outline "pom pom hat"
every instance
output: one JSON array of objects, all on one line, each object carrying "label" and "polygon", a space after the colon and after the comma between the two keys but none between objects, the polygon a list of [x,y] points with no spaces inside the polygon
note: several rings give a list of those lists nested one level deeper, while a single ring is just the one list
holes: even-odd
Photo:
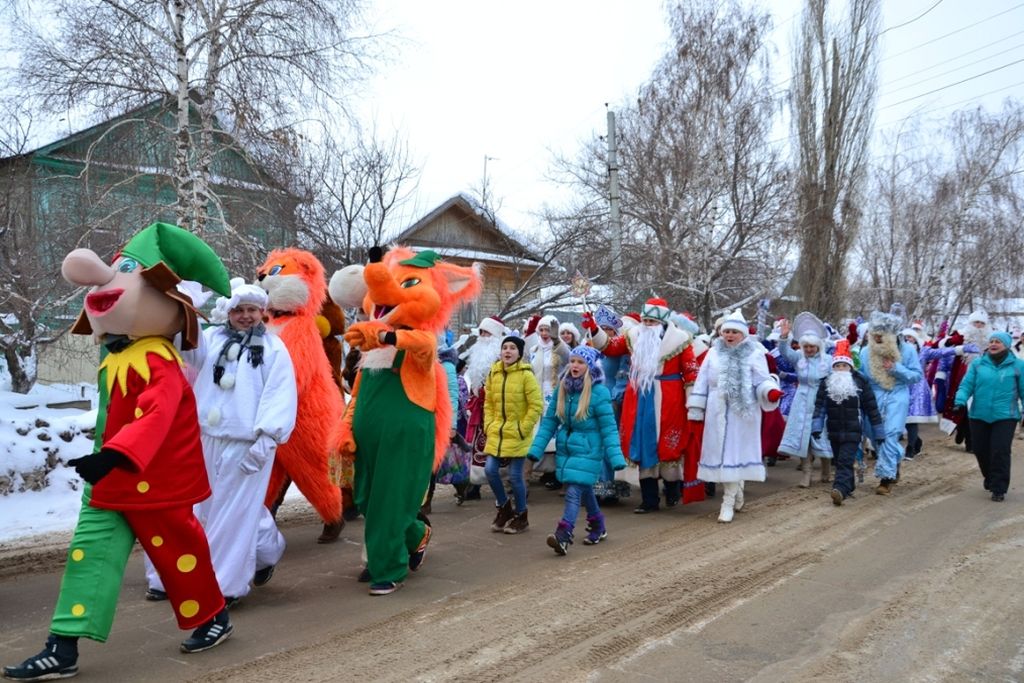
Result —
[{"label": "pom pom hat", "polygon": [[742,310],[738,308],[723,319],[720,328],[721,333],[727,330],[742,332],[745,336],[748,335],[748,325],[743,316]]},{"label": "pom pom hat", "polygon": [[600,361],[602,354],[594,348],[589,346],[582,345],[573,349],[570,353],[570,358],[575,357],[582,359],[586,363],[593,382],[602,382],[604,379],[603,369]]},{"label": "pom pom hat", "polygon": [[666,301],[660,298],[650,298],[642,305],[640,314],[642,319],[652,319],[663,323],[668,322],[671,312]]}]

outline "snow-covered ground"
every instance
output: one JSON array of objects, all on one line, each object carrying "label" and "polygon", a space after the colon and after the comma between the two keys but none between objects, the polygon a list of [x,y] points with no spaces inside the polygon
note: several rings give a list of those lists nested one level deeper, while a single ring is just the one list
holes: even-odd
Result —
[{"label": "snow-covered ground", "polygon": [[[64,465],[67,460],[92,453],[92,436],[96,419],[96,388],[91,385],[37,385],[29,395],[23,395],[0,389],[0,544],[42,535],[67,533],[73,530],[79,512],[82,483],[75,470]],[[46,405],[81,400],[89,401],[94,409],[54,409]],[[293,485],[286,496],[286,501],[301,500],[301,495]]]},{"label": "snow-covered ground", "polygon": [[95,426],[96,410],[50,408],[46,405],[85,399],[95,406],[95,387],[87,385],[43,385],[39,384],[27,396],[0,390],[0,542],[74,528],[81,492],[81,481],[73,469],[63,465],[67,460],[92,452],[92,431]]}]

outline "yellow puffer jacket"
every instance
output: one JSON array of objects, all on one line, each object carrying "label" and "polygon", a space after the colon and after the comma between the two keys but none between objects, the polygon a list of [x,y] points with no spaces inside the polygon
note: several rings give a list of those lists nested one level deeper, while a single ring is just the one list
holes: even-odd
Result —
[{"label": "yellow puffer jacket", "polygon": [[533,430],[541,415],[543,403],[539,385],[529,363],[521,361],[507,367],[499,360],[492,366],[486,382],[484,425],[486,436],[485,453],[503,458],[524,457],[527,453],[532,441]]}]

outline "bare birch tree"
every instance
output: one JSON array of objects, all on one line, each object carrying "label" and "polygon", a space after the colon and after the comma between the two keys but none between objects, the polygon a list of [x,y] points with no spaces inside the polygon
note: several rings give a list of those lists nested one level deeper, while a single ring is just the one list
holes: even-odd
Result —
[{"label": "bare birch tree", "polygon": [[803,307],[826,319],[838,319],[845,311],[845,266],[862,218],[861,206],[866,183],[877,86],[876,71],[879,24],[879,0],[850,0],[844,25],[834,25],[828,21],[828,0],[807,0],[794,56],[794,76],[789,94],[797,152],[796,186],[800,256],[796,280],[796,294],[802,298]]},{"label": "bare birch tree", "polygon": [[58,0],[47,5],[49,22],[36,22],[29,3],[24,4],[16,27],[24,48],[19,78],[48,111],[67,111],[85,108],[108,115],[121,113],[170,93],[176,100],[174,123],[168,131],[175,141],[173,172],[177,194],[177,222],[202,234],[216,199],[211,180],[213,160],[224,143],[224,136],[218,136],[218,126],[226,127],[244,148],[273,147],[282,132],[325,104],[344,108],[344,86],[361,75],[374,42],[353,35],[361,0],[122,0]]}]

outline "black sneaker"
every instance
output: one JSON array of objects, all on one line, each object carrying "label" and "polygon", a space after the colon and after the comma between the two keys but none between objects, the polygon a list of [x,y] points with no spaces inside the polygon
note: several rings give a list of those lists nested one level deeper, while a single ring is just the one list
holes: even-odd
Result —
[{"label": "black sneaker", "polygon": [[393,593],[403,586],[402,582],[387,581],[389,582],[384,582],[372,583],[369,588],[369,594],[373,596],[378,596],[387,595]]},{"label": "black sneaker", "polygon": [[418,571],[421,567],[425,559],[427,547],[431,538],[432,528],[430,525],[426,525],[424,535],[420,542],[416,551],[410,555],[408,563],[409,570],[413,572]]},{"label": "black sneaker", "polygon": [[997,502],[1003,502],[1005,498],[1005,495],[1000,493],[992,493],[991,498],[992,501]]},{"label": "black sneaker", "polygon": [[275,565],[272,565],[256,570],[253,581],[254,585],[258,587],[267,584],[271,579],[275,570]]},{"label": "black sneaker", "polygon": [[50,635],[44,648],[39,654],[27,659],[17,666],[4,666],[3,671],[3,677],[14,680],[27,681],[50,680],[73,677],[78,674],[77,655],[71,656],[66,652],[58,652],[63,649],[59,644],[56,636]]},{"label": "black sneaker", "polygon": [[225,596],[225,607],[230,609],[234,607],[241,601],[241,597],[233,596]]},{"label": "black sneaker", "polygon": [[192,635],[180,644],[180,650],[184,653],[195,653],[210,649],[220,644],[230,637],[233,627],[230,622],[226,607],[212,619],[193,631]]},{"label": "black sneaker", "polygon": [[372,578],[369,571],[367,567],[364,567],[361,572],[358,578],[358,582],[363,583],[370,583]]},{"label": "black sneaker", "polygon": [[145,595],[145,599],[148,601],[164,601],[168,599],[167,593],[162,590],[154,588],[148,588]]}]

